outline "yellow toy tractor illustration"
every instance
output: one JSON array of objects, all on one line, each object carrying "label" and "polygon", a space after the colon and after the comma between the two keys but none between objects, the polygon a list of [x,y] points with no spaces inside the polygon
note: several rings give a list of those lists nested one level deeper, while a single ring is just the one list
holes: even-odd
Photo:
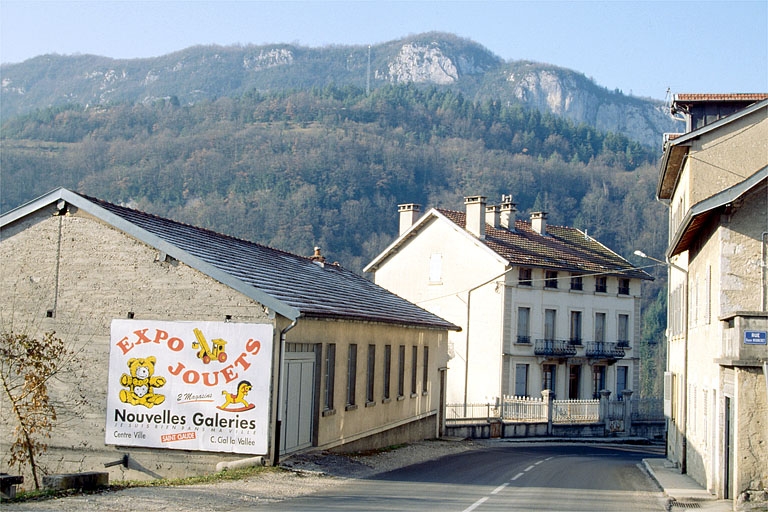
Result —
[{"label": "yellow toy tractor illustration", "polygon": [[226,341],[222,339],[213,339],[209,345],[203,334],[199,329],[195,328],[193,331],[196,337],[197,341],[192,343],[192,349],[200,349],[197,353],[197,357],[202,360],[204,364],[208,364],[212,360],[217,360],[221,363],[224,363],[227,359],[227,355],[225,351],[225,347]]}]

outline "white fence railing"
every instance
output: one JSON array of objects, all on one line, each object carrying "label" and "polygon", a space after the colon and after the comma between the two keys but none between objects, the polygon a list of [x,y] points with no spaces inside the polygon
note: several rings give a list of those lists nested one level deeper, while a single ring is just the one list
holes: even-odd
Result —
[{"label": "white fence railing", "polygon": [[[552,422],[563,424],[592,423],[607,420],[620,420],[627,417],[626,407],[630,407],[631,420],[663,420],[663,400],[655,398],[642,398],[626,400],[604,400],[602,404],[600,399],[588,400],[552,400]],[[450,404],[446,405],[446,419],[450,421],[462,421],[494,419],[513,422],[548,422],[548,401],[542,398],[511,396],[505,396],[495,403],[482,403]]]}]

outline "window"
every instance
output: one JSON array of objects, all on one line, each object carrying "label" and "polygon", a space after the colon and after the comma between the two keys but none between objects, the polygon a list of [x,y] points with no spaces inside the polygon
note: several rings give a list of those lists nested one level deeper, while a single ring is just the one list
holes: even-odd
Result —
[{"label": "window", "polygon": [[348,352],[348,364],[347,387],[347,406],[354,406],[355,404],[356,379],[357,367],[357,344],[350,344]]},{"label": "window", "polygon": [[325,410],[334,410],[334,392],[335,370],[335,359],[336,345],[332,343],[327,345],[326,349],[325,366],[325,382],[324,405]]},{"label": "window", "polygon": [[374,393],[374,389],[376,346],[370,343],[368,346],[367,359],[367,371],[366,394],[366,402],[371,404],[375,402]]},{"label": "window", "polygon": [[515,396],[528,396],[528,364],[515,364]]},{"label": "window", "polygon": [[411,387],[411,395],[416,397],[417,391],[417,363],[418,347],[413,345],[412,350]]},{"label": "window", "polygon": [[604,276],[597,276],[596,278],[595,291],[599,293],[606,293],[607,291],[607,278]]},{"label": "window", "polygon": [[390,400],[391,376],[391,345],[385,345],[384,360],[383,379],[384,377],[383,390],[383,396],[384,400]]},{"label": "window", "polygon": [[606,366],[593,366],[593,398],[598,399],[600,398],[600,391],[605,389],[605,374]]},{"label": "window", "polygon": [[627,384],[628,366],[617,366],[617,382],[616,391],[618,399],[621,400],[623,399],[622,392],[627,389]]},{"label": "window", "polygon": [[556,337],[556,310],[552,309],[545,309],[545,317],[544,336],[546,340],[554,340]]},{"label": "window", "polygon": [[629,346],[629,315],[625,314],[618,314],[618,342],[620,346]]},{"label": "window", "polygon": [[543,378],[542,389],[544,390],[548,389],[554,392],[556,384],[556,373],[557,365],[551,364],[544,364],[543,367]]},{"label": "window", "polygon": [[571,344],[577,345],[581,345],[582,341],[582,311],[571,311],[570,332],[570,340]]},{"label": "window", "polygon": [[517,343],[530,343],[530,307],[518,307],[517,328]]},{"label": "window", "polygon": [[605,342],[605,328],[606,314],[598,312],[599,313],[595,313],[595,324],[594,341],[599,342]]},{"label": "window", "polygon": [[429,348],[428,346],[424,346],[423,351],[423,362],[422,385],[422,393],[426,394],[428,390],[428,378],[429,374],[428,370]]},{"label": "window", "polygon": [[557,289],[558,285],[557,277],[558,273],[557,271],[551,271],[549,270],[545,272],[545,287],[550,288]]},{"label": "window", "polygon": [[400,344],[398,357],[399,361],[398,372],[398,398],[404,397],[404,384],[405,362],[405,346]]},{"label": "window", "polygon": [[532,286],[532,270],[529,268],[519,268],[518,284],[521,286]]},{"label": "window", "polygon": [[442,255],[438,253],[434,253],[430,255],[429,274],[429,283],[440,283],[442,280]]},{"label": "window", "polygon": [[578,275],[572,275],[571,277],[571,281],[570,286],[571,290],[575,290],[579,291],[583,290],[583,281],[582,276]]},{"label": "window", "polygon": [[619,278],[618,293],[622,295],[629,295],[630,291],[630,280],[627,278]]}]

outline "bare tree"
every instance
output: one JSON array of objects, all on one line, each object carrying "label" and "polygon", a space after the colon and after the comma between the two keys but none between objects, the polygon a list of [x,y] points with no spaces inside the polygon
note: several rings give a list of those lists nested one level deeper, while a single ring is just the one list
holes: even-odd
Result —
[{"label": "bare tree", "polygon": [[70,352],[61,339],[55,336],[55,332],[48,332],[40,339],[33,338],[25,334],[3,331],[0,335],[0,380],[2,384],[2,393],[9,402],[11,417],[7,420],[15,425],[8,463],[10,467],[28,465],[32,473],[36,490],[40,487],[36,457],[47,450],[47,442],[56,419],[56,410],[49,395],[49,381],[72,360]]}]

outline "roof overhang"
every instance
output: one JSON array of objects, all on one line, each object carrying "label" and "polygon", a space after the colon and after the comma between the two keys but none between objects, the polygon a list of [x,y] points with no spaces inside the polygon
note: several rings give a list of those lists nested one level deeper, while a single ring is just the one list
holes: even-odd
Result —
[{"label": "roof overhang", "polygon": [[5,214],[0,217],[0,230],[37,211],[59,202],[63,201],[156,249],[226,285],[268,308],[276,313],[293,321],[299,318],[300,314],[299,310],[215,267],[195,256],[95,204],[87,199],[65,188],[58,188]]},{"label": "roof overhang", "polygon": [[735,113],[705,126],[664,142],[664,152],[661,161],[656,196],[662,200],[671,199],[684,164],[693,141],[704,135],[751,114],[756,111],[768,107],[768,99],[756,103]]},{"label": "roof overhang", "polygon": [[671,257],[683,251],[687,250],[702,228],[712,221],[715,216],[719,214],[721,209],[733,203],[748,192],[756,187],[768,178],[768,166],[765,166],[747,179],[709,198],[698,203],[690,208],[671,241],[667,253],[667,257]]}]

